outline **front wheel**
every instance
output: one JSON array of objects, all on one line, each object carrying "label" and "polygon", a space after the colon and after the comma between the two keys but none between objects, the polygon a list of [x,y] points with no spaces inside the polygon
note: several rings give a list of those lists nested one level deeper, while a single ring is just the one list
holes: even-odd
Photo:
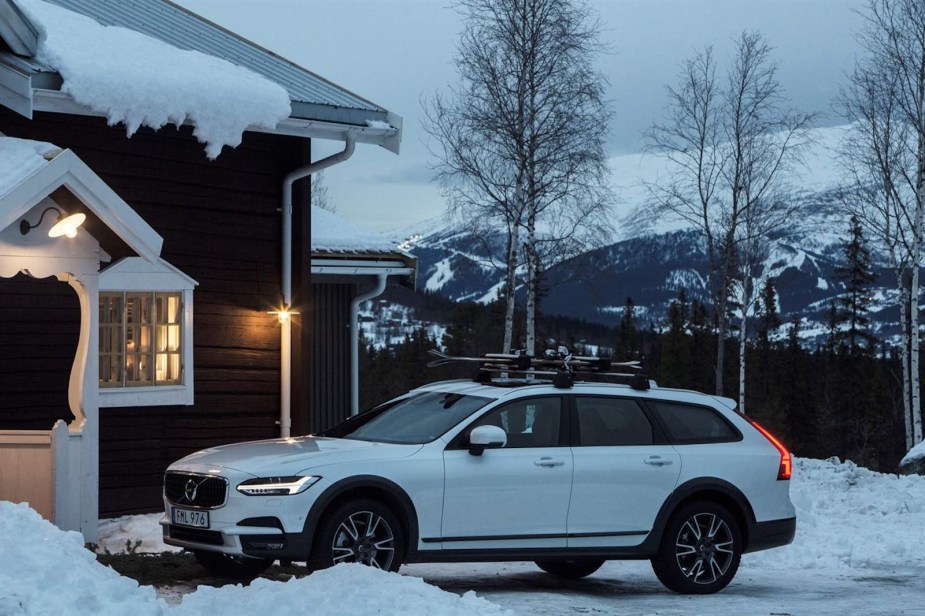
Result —
[{"label": "front wheel", "polygon": [[325,517],[315,537],[310,562],[312,570],[324,569],[340,563],[358,563],[388,571],[398,571],[404,556],[405,541],[402,529],[397,518],[390,508],[378,501],[369,499],[361,499],[346,502],[338,506]]},{"label": "front wheel", "polygon": [[535,561],[536,565],[544,571],[554,576],[566,579],[580,579],[589,576],[598,570],[605,563],[604,559],[590,558],[579,558],[575,559],[561,559],[541,560]]},{"label": "front wheel", "polygon": [[672,516],[663,534],[657,556],[651,562],[655,574],[664,585],[675,592],[686,594],[712,594],[722,589],[734,578],[739,565],[743,548],[741,534],[737,521],[728,509],[714,502],[703,501],[687,504]]},{"label": "front wheel", "polygon": [[233,556],[218,552],[195,550],[193,554],[197,561],[212,574],[217,576],[241,580],[251,580],[257,577],[269,568],[274,560]]}]

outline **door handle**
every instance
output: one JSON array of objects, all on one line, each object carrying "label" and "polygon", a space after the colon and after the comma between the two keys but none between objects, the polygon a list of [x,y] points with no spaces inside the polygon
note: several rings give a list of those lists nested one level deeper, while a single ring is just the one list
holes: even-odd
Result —
[{"label": "door handle", "polygon": [[651,456],[648,458],[644,459],[644,463],[650,465],[659,467],[673,464],[673,460],[660,457],[661,456]]},{"label": "door handle", "polygon": [[551,468],[564,465],[564,461],[560,460],[556,460],[550,457],[543,457],[534,461],[535,466]]}]

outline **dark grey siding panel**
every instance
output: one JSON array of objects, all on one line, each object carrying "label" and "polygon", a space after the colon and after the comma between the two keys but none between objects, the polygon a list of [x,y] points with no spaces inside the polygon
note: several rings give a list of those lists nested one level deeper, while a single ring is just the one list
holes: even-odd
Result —
[{"label": "dark grey siding panel", "polygon": [[350,385],[350,338],[349,321],[350,303],[356,292],[356,286],[352,284],[312,284],[312,336],[310,374],[311,387],[309,392],[310,420],[309,432],[316,432],[326,429],[349,417]]}]

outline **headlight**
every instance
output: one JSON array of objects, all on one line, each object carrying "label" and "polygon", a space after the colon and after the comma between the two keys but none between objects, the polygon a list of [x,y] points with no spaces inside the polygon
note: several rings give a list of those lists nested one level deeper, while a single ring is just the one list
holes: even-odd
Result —
[{"label": "headlight", "polygon": [[255,496],[272,496],[300,494],[322,478],[317,476],[285,476],[283,477],[264,477],[247,480],[238,485],[236,489],[243,494]]}]

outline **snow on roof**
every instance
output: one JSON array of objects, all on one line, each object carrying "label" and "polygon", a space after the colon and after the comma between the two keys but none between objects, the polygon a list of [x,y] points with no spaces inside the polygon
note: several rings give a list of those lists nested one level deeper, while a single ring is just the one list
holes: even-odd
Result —
[{"label": "snow on roof", "polygon": [[195,51],[183,50],[130,29],[103,25],[90,18],[39,0],[14,0],[41,33],[36,60],[50,70],[58,72],[63,80],[62,91],[69,94],[79,103],[106,115],[110,124],[125,123],[129,137],[142,125],[158,129],[168,123],[181,124],[187,121],[194,125],[194,135],[203,143],[210,159],[217,158],[223,146],[237,146],[248,126],[270,129],[290,115],[290,98],[283,87],[251,71],[224,60]]},{"label": "snow on roof", "polygon": [[319,252],[344,253],[368,253],[405,255],[397,247],[395,243],[375,232],[364,229],[337,215],[312,205],[311,212],[311,249],[313,253]]},{"label": "snow on roof", "polygon": [[0,136],[0,199],[29,176],[42,167],[55,155],[62,150],[50,143]]}]

